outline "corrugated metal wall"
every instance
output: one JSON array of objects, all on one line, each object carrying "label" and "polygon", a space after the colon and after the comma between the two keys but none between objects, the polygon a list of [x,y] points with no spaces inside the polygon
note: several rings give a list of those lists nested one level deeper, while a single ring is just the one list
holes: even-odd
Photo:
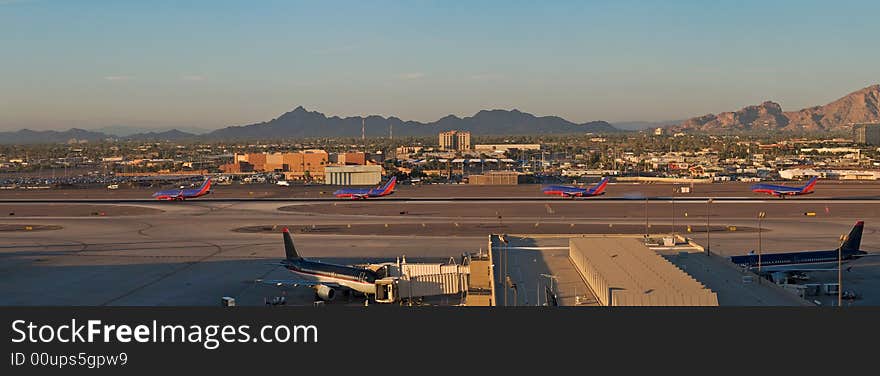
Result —
[{"label": "corrugated metal wall", "polygon": [[[647,248],[643,250],[630,247],[623,247],[603,239],[588,242],[581,239],[571,239],[569,249],[569,258],[597,297],[600,304],[607,306],[673,306],[684,305],[688,306],[701,305],[718,306],[717,295],[691,276],[670,263],[661,256]],[[653,291],[645,294],[646,289]],[[608,275],[612,276],[610,281]]]},{"label": "corrugated metal wall", "polygon": [[398,293],[403,298],[412,296],[417,297],[456,294],[460,293],[467,287],[467,275],[458,273],[445,273],[441,274],[429,274],[400,278],[398,284],[399,288]]},{"label": "corrugated metal wall", "polygon": [[571,242],[569,256],[576,269],[580,272],[590,288],[597,297],[601,305],[608,306],[611,300],[611,294],[608,283],[598,270],[594,269],[593,264],[590,262],[588,254],[582,250],[575,244]]}]

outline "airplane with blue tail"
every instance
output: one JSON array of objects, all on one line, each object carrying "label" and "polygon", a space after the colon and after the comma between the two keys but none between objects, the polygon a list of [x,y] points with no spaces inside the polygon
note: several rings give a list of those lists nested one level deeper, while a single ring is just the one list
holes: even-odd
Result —
[{"label": "airplane with blue tail", "polygon": [[259,279],[254,282],[281,287],[296,287],[301,286],[314,288],[317,299],[325,301],[332,301],[336,295],[336,290],[345,289],[358,292],[368,296],[376,295],[376,281],[380,277],[375,271],[364,268],[338,264],[327,263],[305,259],[297,252],[288,228],[282,230],[286,258],[278,264],[292,273],[295,279],[273,280],[267,280]]},{"label": "airplane with blue tail", "polygon": [[359,199],[363,199],[386,196],[394,193],[397,178],[394,175],[385,185],[375,188],[345,188],[337,190],[333,194],[337,197],[342,198]]},{"label": "airplane with blue tail", "polygon": [[813,177],[803,186],[799,187],[795,187],[779,185],[765,184],[756,184],[751,187],[751,190],[756,193],[764,193],[772,195],[776,197],[784,198],[787,196],[793,196],[810,194],[814,192],[814,188],[819,177]]},{"label": "airplane with blue tail", "polygon": [[568,198],[583,197],[590,197],[604,194],[605,189],[609,181],[609,177],[605,177],[594,186],[593,187],[585,188],[574,186],[552,185],[542,189],[542,193],[549,195],[557,195]]},{"label": "airplane with blue tail", "polygon": [[158,191],[151,196],[159,200],[178,201],[200,197],[210,193],[211,183],[211,178],[208,176],[199,188],[185,189],[181,189]]},{"label": "airplane with blue tail", "polygon": [[730,256],[731,262],[741,267],[754,270],[760,265],[761,272],[771,274],[774,280],[778,280],[793,273],[825,271],[836,271],[839,257],[842,264],[864,257],[878,255],[869,253],[860,249],[861,242],[864,225],[864,221],[858,221],[844,239],[838,249],[828,250],[777,253],[757,255],[752,252],[746,255]]}]

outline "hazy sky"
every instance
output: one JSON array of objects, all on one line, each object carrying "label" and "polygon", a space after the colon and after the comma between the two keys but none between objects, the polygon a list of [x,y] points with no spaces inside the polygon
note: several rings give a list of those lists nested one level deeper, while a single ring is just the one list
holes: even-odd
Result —
[{"label": "hazy sky", "polygon": [[86,128],[114,125],[218,127],[269,120],[299,105],[331,115],[377,114],[431,122],[449,113],[466,116],[486,108],[518,109],[540,115],[559,115],[575,122],[680,119],[775,99],[788,111],[826,102],[880,81],[877,17],[879,1],[727,1],[722,4],[706,1],[236,1],[0,0],[0,130]]}]

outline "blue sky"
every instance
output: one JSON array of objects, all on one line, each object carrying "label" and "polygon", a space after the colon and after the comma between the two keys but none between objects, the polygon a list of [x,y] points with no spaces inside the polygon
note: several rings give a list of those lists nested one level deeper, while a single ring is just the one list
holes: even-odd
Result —
[{"label": "blue sky", "polygon": [[331,115],[377,114],[431,122],[449,113],[466,116],[487,108],[518,109],[540,115],[559,115],[576,122],[680,119],[775,99],[788,111],[828,102],[860,88],[880,82],[876,21],[880,1],[728,1],[716,3],[700,1],[230,1],[0,0],[0,130],[90,128],[113,125],[216,128],[271,119],[299,105]]}]

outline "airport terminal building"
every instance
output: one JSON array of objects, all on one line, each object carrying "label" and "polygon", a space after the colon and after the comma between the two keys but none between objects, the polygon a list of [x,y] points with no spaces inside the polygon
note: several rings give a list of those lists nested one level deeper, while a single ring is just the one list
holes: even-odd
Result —
[{"label": "airport terminal building", "polygon": [[325,166],[325,184],[332,185],[376,185],[381,182],[383,169],[381,165],[346,165],[342,166]]}]

